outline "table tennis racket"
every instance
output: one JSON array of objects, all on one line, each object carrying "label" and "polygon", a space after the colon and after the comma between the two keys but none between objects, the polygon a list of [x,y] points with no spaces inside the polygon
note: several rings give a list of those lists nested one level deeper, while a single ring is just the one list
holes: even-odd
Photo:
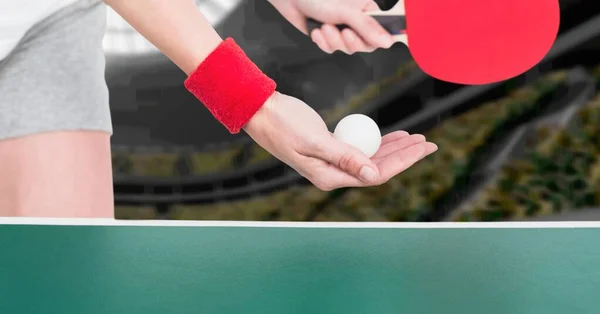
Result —
[{"label": "table tennis racket", "polygon": [[[365,13],[374,17],[397,41],[407,45],[414,60],[424,72],[433,77],[448,82],[469,85],[478,85],[499,82],[519,75],[527,71],[539,63],[551,49],[557,37],[560,21],[560,9],[558,0],[401,0],[389,11],[373,11]],[[309,34],[323,24],[310,18],[307,22]],[[336,25],[341,30],[349,27],[346,25]]]}]

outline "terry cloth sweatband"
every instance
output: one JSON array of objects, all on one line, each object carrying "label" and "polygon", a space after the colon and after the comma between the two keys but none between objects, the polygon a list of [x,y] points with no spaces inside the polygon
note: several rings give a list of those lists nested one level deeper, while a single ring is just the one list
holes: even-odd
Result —
[{"label": "terry cloth sweatband", "polygon": [[227,38],[211,53],[185,81],[184,85],[195,97],[202,102],[216,119],[220,122],[233,134],[239,133],[244,126],[262,106],[275,91],[276,83],[259,69],[247,56],[232,38]]}]

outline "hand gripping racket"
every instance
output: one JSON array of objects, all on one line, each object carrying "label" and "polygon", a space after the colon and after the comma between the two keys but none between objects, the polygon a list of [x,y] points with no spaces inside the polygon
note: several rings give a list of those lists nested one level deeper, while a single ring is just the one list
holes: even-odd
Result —
[{"label": "hand gripping racket", "polygon": [[[515,77],[527,71],[539,63],[550,50],[556,39],[560,22],[560,8],[557,0],[400,0],[393,8],[387,11],[374,11],[365,13],[374,17],[397,41],[407,45],[414,60],[425,73],[440,80],[461,84],[474,85],[494,83]],[[323,24],[310,18],[307,22],[309,34]],[[336,25],[340,29],[349,28],[345,25]]]}]

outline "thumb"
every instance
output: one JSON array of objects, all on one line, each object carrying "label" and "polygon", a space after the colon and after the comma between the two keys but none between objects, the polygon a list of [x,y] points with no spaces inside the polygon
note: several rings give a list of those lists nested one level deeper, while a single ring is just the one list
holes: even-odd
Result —
[{"label": "thumb", "polygon": [[317,152],[318,157],[337,167],[341,170],[367,183],[373,183],[377,181],[380,175],[377,166],[363,153],[357,149],[331,136],[329,139],[320,143]]}]

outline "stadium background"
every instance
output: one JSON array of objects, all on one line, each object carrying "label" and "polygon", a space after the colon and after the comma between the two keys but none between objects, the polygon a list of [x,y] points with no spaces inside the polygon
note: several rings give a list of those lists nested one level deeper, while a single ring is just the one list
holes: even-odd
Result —
[{"label": "stadium background", "polygon": [[[593,0],[561,0],[562,19],[559,37],[548,57],[537,67],[517,78],[501,83],[483,86],[464,86],[445,83],[427,76],[414,65],[407,49],[399,44],[388,50],[350,56],[339,53],[328,55],[322,52],[305,36],[292,27],[264,0],[197,1],[199,7],[223,37],[232,36],[259,66],[278,83],[280,91],[304,100],[319,112],[332,128],[344,115],[362,112],[374,118],[385,133],[398,129],[422,133],[440,147],[436,153],[379,187],[322,192],[256,145],[244,134],[231,136],[183,86],[184,74],[110,10],[105,45],[107,60],[107,76],[115,134],[112,139],[116,218],[123,219],[329,221],[495,221],[518,220],[586,220],[600,218],[600,170],[600,94],[597,89],[600,78],[600,10]],[[378,1],[385,10],[396,1]]]}]

